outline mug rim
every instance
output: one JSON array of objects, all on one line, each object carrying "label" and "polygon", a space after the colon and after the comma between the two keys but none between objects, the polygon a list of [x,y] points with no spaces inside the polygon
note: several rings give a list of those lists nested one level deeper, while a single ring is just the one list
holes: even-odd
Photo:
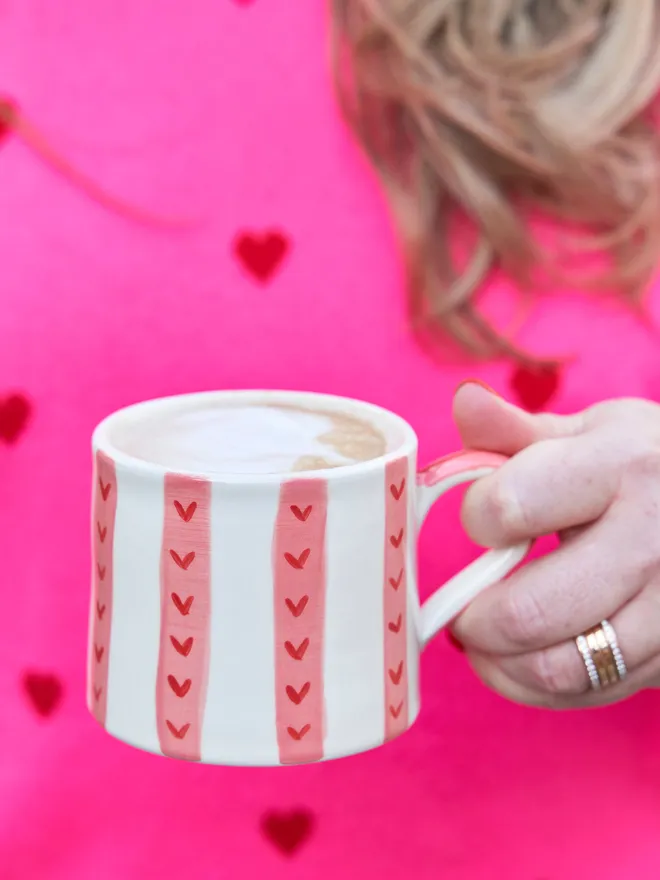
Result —
[{"label": "mug rim", "polygon": [[[417,453],[418,439],[415,430],[404,418],[383,407],[360,399],[325,393],[269,389],[228,389],[178,394],[149,399],[123,407],[106,416],[94,429],[92,437],[92,451],[107,454],[115,464],[137,474],[159,476],[173,474],[206,480],[210,482],[241,485],[279,483],[288,479],[311,479],[342,480],[383,469],[391,462]],[[279,471],[271,473],[243,473],[175,468],[135,456],[119,448],[110,437],[114,429],[151,413],[174,412],[203,403],[225,402],[254,404],[265,399],[283,405],[321,406],[329,412],[343,412],[369,419],[380,429],[397,430],[401,432],[401,442],[393,449],[375,458],[338,467],[299,471]]]}]

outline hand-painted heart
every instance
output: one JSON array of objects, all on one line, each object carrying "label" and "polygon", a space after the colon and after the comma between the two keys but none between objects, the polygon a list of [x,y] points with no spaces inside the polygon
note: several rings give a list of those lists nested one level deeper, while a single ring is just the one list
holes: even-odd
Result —
[{"label": "hand-painted heart", "polygon": [[389,710],[393,718],[397,719],[401,713],[403,706],[403,701],[396,707],[390,705]]},{"label": "hand-painted heart", "polygon": [[34,672],[26,672],[23,677],[23,685],[25,692],[37,714],[43,717],[48,717],[56,710],[61,701],[63,693],[63,687],[59,678],[53,674]]},{"label": "hand-painted heart", "polygon": [[515,370],[510,380],[510,385],[522,406],[530,412],[538,412],[544,409],[554,396],[560,387],[562,375],[559,367],[532,368],[521,365]]},{"label": "hand-painted heart", "polygon": [[95,644],[94,646],[94,650],[96,659],[96,661],[100,663],[102,659],[104,652],[104,648],[105,647],[101,646],[100,647]]},{"label": "hand-painted heart", "polygon": [[401,482],[398,487],[395,484],[391,484],[390,489],[391,493],[397,502],[401,497],[405,488],[406,482],[405,477]]},{"label": "hand-painted heart", "polygon": [[314,815],[306,810],[297,810],[290,813],[268,812],[262,817],[261,825],[264,836],[284,855],[291,856],[305,843],[311,834],[314,826]]},{"label": "hand-painted heart", "polygon": [[403,538],[404,532],[403,528],[399,531],[398,535],[394,536],[394,535],[390,536],[390,542],[393,547],[398,549],[400,546]]},{"label": "hand-painted heart", "polygon": [[391,632],[395,633],[399,633],[402,623],[402,616],[403,615],[399,614],[396,622],[389,622],[388,627]]},{"label": "hand-painted heart", "polygon": [[290,641],[286,641],[284,646],[290,656],[296,660],[302,660],[306,652],[310,642],[309,638],[305,638],[296,649]]},{"label": "hand-painted heart", "polygon": [[402,660],[396,670],[389,669],[388,671],[391,680],[396,686],[400,683],[403,671],[403,662]]},{"label": "hand-painted heart", "polygon": [[309,557],[311,550],[307,547],[297,558],[288,552],[283,555],[285,559],[294,569],[301,570],[303,569]]},{"label": "hand-painted heart", "polygon": [[96,703],[97,702],[99,701],[102,694],[102,687],[94,687],[93,690]]},{"label": "hand-painted heart", "polygon": [[291,738],[297,741],[302,740],[304,736],[308,733],[311,728],[311,724],[306,724],[298,731],[292,727],[288,727],[287,730]]},{"label": "hand-painted heart", "polygon": [[185,510],[183,506],[177,499],[173,502],[176,510],[181,519],[187,523],[191,521],[197,508],[197,502],[192,501]]},{"label": "hand-painted heart", "polygon": [[0,401],[0,437],[6,444],[12,444],[16,442],[24,431],[31,417],[32,407],[28,399],[23,394],[13,394]]},{"label": "hand-painted heart", "polygon": [[106,605],[100,605],[100,604],[97,600],[96,607],[97,615],[99,620],[102,620],[106,609]]},{"label": "hand-painted heart", "polygon": [[99,484],[102,497],[103,501],[107,500],[110,493],[112,486],[111,482],[104,484],[101,478],[99,476]]},{"label": "hand-painted heart", "polygon": [[290,684],[286,688],[286,692],[288,697],[294,704],[299,705],[309,692],[311,686],[311,682],[306,682],[298,692]]},{"label": "hand-painted heart", "polygon": [[390,585],[395,589],[393,590],[398,590],[401,583],[403,576],[405,570],[401,569],[397,578],[390,577],[389,580]]},{"label": "hand-painted heart", "polygon": [[188,723],[184,724],[181,728],[177,729],[172,723],[171,721],[167,720],[166,723],[168,728],[173,736],[177,739],[182,740],[186,735],[191,725]]},{"label": "hand-painted heart", "polygon": [[171,635],[170,638],[172,644],[177,652],[186,658],[190,654],[191,648],[192,650],[194,640],[192,636],[188,638],[182,643],[178,641],[175,637]]},{"label": "hand-painted heart", "polygon": [[296,505],[291,505],[290,509],[296,518],[300,521],[305,522],[308,518],[312,511],[312,505],[308,505],[303,511]]},{"label": "hand-painted heart", "polygon": [[101,543],[104,543],[107,533],[107,526],[102,528],[101,529],[101,525],[98,521],[97,523],[97,527],[99,538]]},{"label": "hand-painted heart", "polygon": [[190,566],[194,560],[196,555],[194,551],[192,551],[187,554],[182,558],[174,549],[170,549],[170,554],[175,563],[183,570],[187,570]]},{"label": "hand-painted heart", "polygon": [[191,679],[186,679],[181,685],[173,675],[168,675],[167,679],[168,683],[175,694],[181,698],[185,697],[191,687],[192,683]]},{"label": "hand-painted heart", "polygon": [[296,618],[300,617],[304,611],[306,607],[309,600],[309,596],[305,595],[295,605],[290,598],[286,598],[285,602],[292,615]]},{"label": "hand-painted heart", "polygon": [[103,581],[105,580],[106,571],[106,567],[105,566],[101,566],[100,563],[97,563],[97,569],[98,575],[100,580]]},{"label": "hand-painted heart", "polygon": [[179,596],[175,592],[170,595],[175,606],[181,615],[186,616],[189,614],[192,605],[194,600],[193,596],[188,597],[183,603]]},{"label": "hand-painted heart", "polygon": [[278,232],[273,231],[260,234],[244,232],[238,235],[233,243],[234,254],[248,272],[260,282],[265,283],[271,280],[290,248],[290,242],[285,236]]}]

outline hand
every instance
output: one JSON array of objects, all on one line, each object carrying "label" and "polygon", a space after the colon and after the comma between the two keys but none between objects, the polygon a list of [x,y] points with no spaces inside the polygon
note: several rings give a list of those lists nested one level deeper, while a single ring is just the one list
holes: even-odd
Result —
[{"label": "hand", "polygon": [[[489,687],[515,702],[558,709],[595,706],[622,699],[642,689],[660,685],[660,406],[641,400],[612,400],[573,416],[529,415],[475,383],[463,386],[455,397],[454,414],[464,445],[514,456],[500,470],[472,485],[466,496],[462,513],[465,529],[475,542],[488,547],[498,547],[556,532],[562,545],[555,552],[524,565],[510,577],[484,592],[455,621],[451,630],[464,647],[475,671]],[[625,680],[598,691],[593,690],[574,638],[605,619],[613,625],[629,672]]]}]

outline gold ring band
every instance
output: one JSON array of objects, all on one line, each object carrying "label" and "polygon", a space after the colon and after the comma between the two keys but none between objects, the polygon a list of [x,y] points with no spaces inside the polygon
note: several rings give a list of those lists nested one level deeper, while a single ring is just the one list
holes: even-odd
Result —
[{"label": "gold ring band", "polygon": [[578,636],[576,640],[576,645],[581,655],[587,671],[592,689],[598,690],[612,686],[625,678],[627,674],[627,668],[618,644],[618,640],[613,627],[606,619],[601,623]]}]

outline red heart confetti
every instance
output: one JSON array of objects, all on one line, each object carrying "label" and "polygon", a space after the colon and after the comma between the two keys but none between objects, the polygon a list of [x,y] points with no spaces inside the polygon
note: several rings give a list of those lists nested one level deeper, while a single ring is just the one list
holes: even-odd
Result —
[{"label": "red heart confetti", "polygon": [[266,283],[270,281],[280,267],[291,246],[289,239],[280,232],[270,231],[261,233],[243,232],[238,234],[233,245],[234,254],[246,271],[254,278],[262,283]]},{"label": "red heart confetti", "polygon": [[23,687],[30,702],[35,711],[42,717],[48,717],[56,711],[61,701],[63,694],[63,685],[58,677],[51,673],[26,672],[23,677]]},{"label": "red heart confetti", "polygon": [[561,373],[559,367],[545,367],[535,368],[521,365],[516,368],[510,380],[510,385],[520,404],[529,412],[538,412],[544,409],[550,402],[559,389],[561,382]]},{"label": "red heart confetti", "polygon": [[6,138],[13,132],[18,116],[18,106],[10,99],[4,96],[0,101],[0,141]]},{"label": "red heart confetti", "polygon": [[32,407],[29,400],[23,394],[12,394],[0,401],[0,439],[9,445],[17,442],[27,426],[32,413]]},{"label": "red heart confetti", "polygon": [[312,835],[315,825],[315,817],[309,810],[299,809],[286,813],[271,811],[264,814],[261,820],[261,827],[264,835],[282,854],[290,857],[296,854]]}]

